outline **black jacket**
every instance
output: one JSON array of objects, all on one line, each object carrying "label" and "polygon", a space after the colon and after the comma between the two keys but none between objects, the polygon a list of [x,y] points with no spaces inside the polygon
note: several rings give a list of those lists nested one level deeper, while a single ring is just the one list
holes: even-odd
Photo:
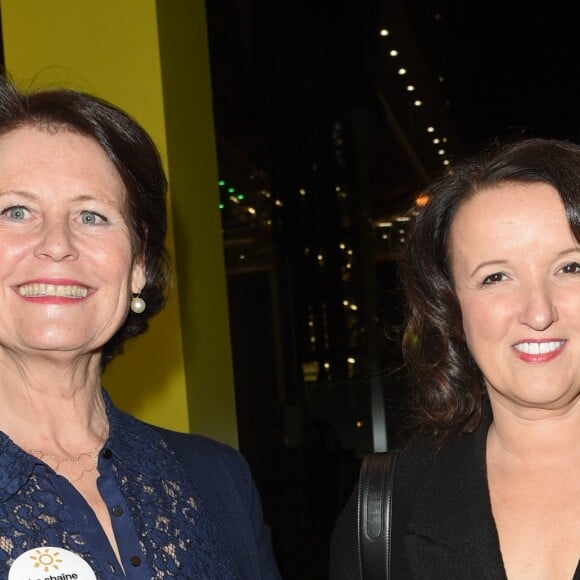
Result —
[{"label": "black jacket", "polygon": [[[391,580],[506,580],[497,531],[492,514],[486,471],[486,442],[489,423],[487,418],[475,432],[445,446],[435,455],[433,445],[428,442],[419,442],[400,452],[396,465],[393,501],[393,522]],[[356,535],[356,498],[354,494],[336,523],[331,543],[330,580],[356,580],[360,579]],[[580,567],[571,580],[580,580]]]}]

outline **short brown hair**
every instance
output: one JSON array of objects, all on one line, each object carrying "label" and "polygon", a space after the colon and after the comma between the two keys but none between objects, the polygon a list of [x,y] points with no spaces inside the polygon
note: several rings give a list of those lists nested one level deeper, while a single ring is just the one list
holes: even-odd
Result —
[{"label": "short brown hair", "polygon": [[0,135],[25,126],[37,126],[57,129],[62,127],[93,139],[100,145],[121,176],[127,191],[130,229],[135,253],[144,256],[146,276],[146,284],[141,293],[147,305],[146,311],[138,315],[130,311],[122,326],[103,348],[102,359],[103,368],[116,354],[121,353],[125,339],[144,333],[148,326],[148,320],[162,309],[165,303],[165,294],[168,277],[168,265],[165,243],[167,225],[166,208],[167,181],[158,150],[149,135],[133,118],[116,106],[92,95],[79,91],[67,89],[43,89],[29,92],[19,91],[6,75],[0,78]]}]

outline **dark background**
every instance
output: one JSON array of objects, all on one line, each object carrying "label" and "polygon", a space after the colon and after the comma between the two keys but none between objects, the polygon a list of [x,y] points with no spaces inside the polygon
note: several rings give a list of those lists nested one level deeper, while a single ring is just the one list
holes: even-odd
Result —
[{"label": "dark background", "polygon": [[569,2],[530,3],[497,1],[479,2],[416,0],[338,0],[327,6],[325,2],[300,0],[290,3],[278,3],[259,0],[213,0],[207,4],[217,129],[252,159],[266,166],[271,162],[268,151],[275,126],[286,113],[278,107],[279,91],[285,91],[288,104],[295,110],[339,89],[352,98],[382,82],[385,73],[378,32],[383,27],[390,28],[412,46],[404,60],[411,61],[434,80],[443,75],[445,81],[436,88],[445,102],[440,114],[447,117],[458,137],[460,149],[477,149],[508,132],[576,139],[579,130],[578,91],[578,6]]},{"label": "dark background", "polygon": [[362,455],[375,449],[375,428],[386,430],[389,448],[402,443],[407,386],[398,351],[404,313],[396,276],[407,225],[423,186],[450,161],[499,141],[535,136],[578,140],[580,132],[578,101],[579,24],[576,4],[560,2],[543,3],[394,0],[355,0],[274,2],[263,0],[214,0],[206,1],[219,167],[240,444],[249,461],[264,500],[265,513],[284,578],[302,580],[327,577],[328,542],[333,524],[354,483]]}]

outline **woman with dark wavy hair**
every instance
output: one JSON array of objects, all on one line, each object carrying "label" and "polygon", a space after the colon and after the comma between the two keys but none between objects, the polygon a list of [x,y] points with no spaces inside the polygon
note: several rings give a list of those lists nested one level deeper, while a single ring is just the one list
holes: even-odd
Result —
[{"label": "woman with dark wavy hair", "polygon": [[[399,452],[394,479],[391,578],[398,580],[425,579],[504,579],[515,580],[580,578],[580,147],[572,143],[548,139],[529,139],[492,148],[458,163],[429,186],[429,201],[414,221],[401,271],[407,306],[407,324],[402,348],[411,382],[411,416],[415,429],[409,443]],[[331,579],[360,579],[360,556],[357,549],[356,497],[352,497],[335,526],[331,549]]]},{"label": "woman with dark wavy hair", "polygon": [[0,91],[0,577],[14,580],[43,577],[96,579],[209,578],[278,579],[279,575],[262,517],[261,504],[246,461],[236,450],[203,437],[165,430],[144,423],[116,408],[101,384],[102,370],[121,351],[125,340],[146,331],[149,319],[163,308],[167,280],[166,235],[166,179],[157,149],[143,128],[119,108],[93,96],[73,90],[19,91],[9,80],[1,78]]}]

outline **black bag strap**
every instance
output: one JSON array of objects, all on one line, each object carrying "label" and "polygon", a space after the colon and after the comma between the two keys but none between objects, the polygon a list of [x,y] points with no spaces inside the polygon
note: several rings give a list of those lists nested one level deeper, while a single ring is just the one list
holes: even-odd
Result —
[{"label": "black bag strap", "polygon": [[358,490],[358,536],[360,568],[360,576],[362,580],[388,580],[390,576],[392,502],[394,479],[394,471],[397,455],[397,450],[371,453],[363,458],[359,477]]}]

